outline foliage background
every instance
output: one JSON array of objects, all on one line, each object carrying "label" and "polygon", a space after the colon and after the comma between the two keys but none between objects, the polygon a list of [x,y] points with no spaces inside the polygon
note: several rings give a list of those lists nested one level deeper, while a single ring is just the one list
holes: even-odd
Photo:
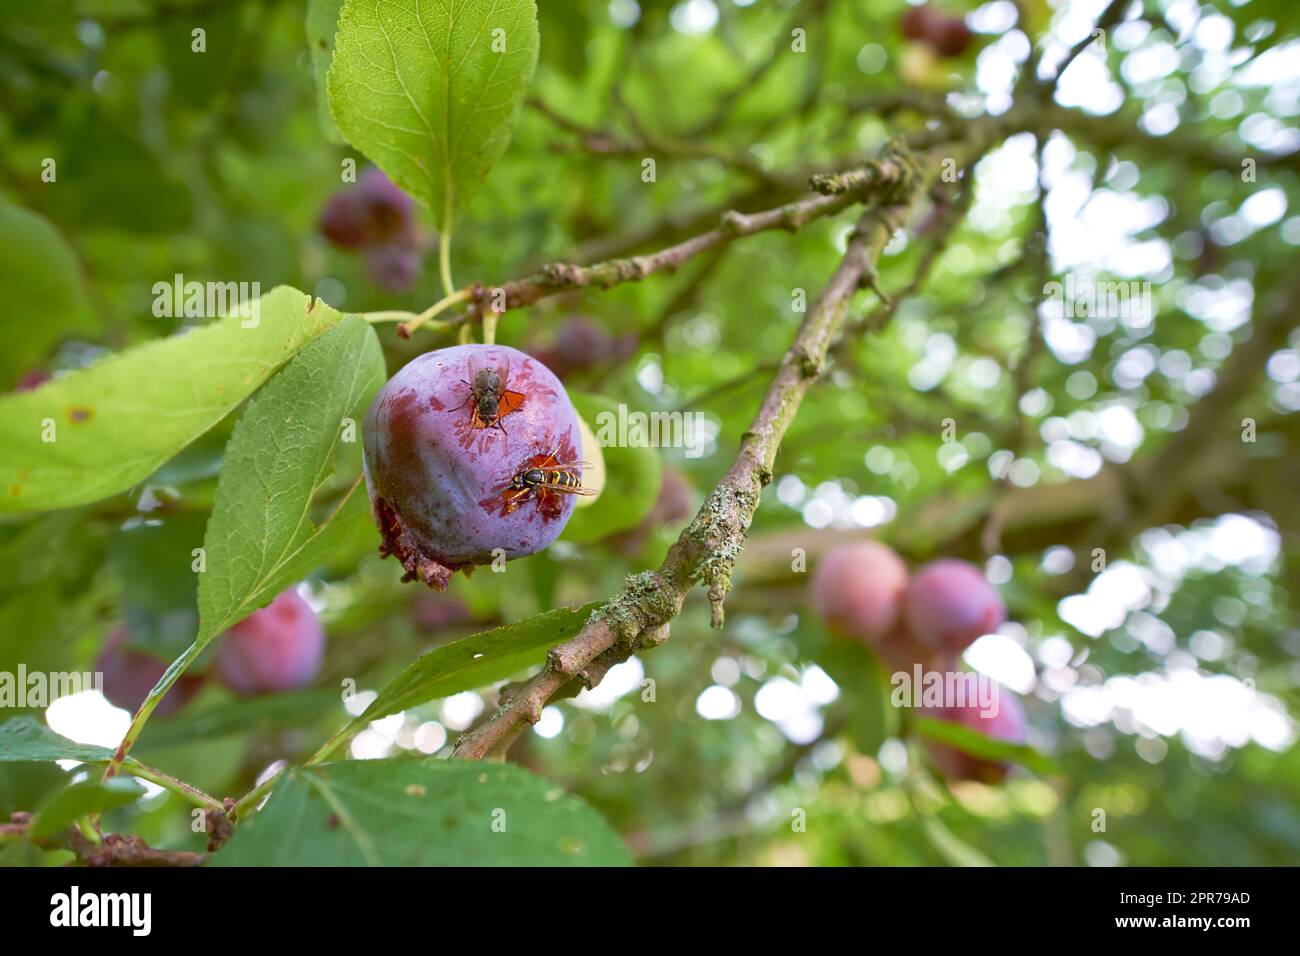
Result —
[{"label": "foliage background", "polygon": [[[592,803],[645,863],[840,864],[1274,864],[1300,861],[1300,753],[1295,746],[1300,662],[1296,593],[1298,337],[1285,320],[1226,409],[1196,440],[1177,502],[1159,501],[1165,476],[1117,466],[1157,461],[1251,336],[1250,303],[1295,302],[1297,162],[1262,162],[1257,183],[1207,161],[1212,148],[1232,157],[1294,152],[1300,96],[1295,14],[1288,2],[1144,2],[1145,28],[1116,33],[1083,82],[1114,85],[1118,100],[1098,115],[1058,92],[1058,102],[1097,123],[1047,146],[1052,273],[1150,280],[1156,319],[1147,329],[1107,320],[1043,327],[1040,350],[1021,364],[1034,318],[1035,141],[1020,133],[980,163],[972,212],[952,236],[925,285],[882,331],[854,336],[789,433],[753,528],[723,632],[710,631],[705,603],[692,597],[665,647],[637,658],[577,701],[560,702],[511,757]],[[0,388],[38,367],[65,374],[112,352],[181,331],[186,320],[154,318],[152,284],[172,277],[295,286],[344,311],[421,310],[439,297],[432,245],[415,287],[395,297],[371,285],[358,258],[327,246],[315,227],[350,150],[322,126],[301,2],[73,2],[0,5],[0,245],[5,307],[0,329]],[[893,93],[928,95],[970,116],[1006,96],[1017,58],[1004,3],[949,6],[988,26],[964,58],[918,71],[896,26],[902,2],[540,2],[541,58],[514,139],[458,227],[453,255],[458,280],[502,281],[550,260],[586,261],[655,248],[713,225],[720,210],[766,208],[800,195],[808,169],[850,165],[930,118],[926,111],[880,109]],[[368,526],[335,550],[307,582],[330,634],[326,669],[312,690],[241,703],[214,687],[179,717],[151,722],[135,754],[217,795],[244,793],[272,762],[307,756],[346,719],[335,688],[345,677],[377,689],[421,651],[491,625],[614,594],[627,573],[656,566],[678,527],[658,528],[635,547],[585,538],[452,586],[472,619],[429,629],[418,622],[453,602],[401,583]],[[935,782],[862,651],[829,643],[807,610],[788,555],[872,528],[914,562],[942,552],[988,562],[1017,622],[967,661],[1021,685],[1049,772],[1019,772],[1000,788]],[[718,480],[798,322],[791,290],[817,291],[840,259],[850,222],[843,214],[790,234],[765,232],[642,283],[551,298],[502,318],[498,342],[540,348],[575,313],[638,339],[636,354],[570,379],[570,386],[639,408],[705,410],[717,433],[704,458],[659,452],[701,495]],[[175,498],[159,523],[131,523],[143,492],[0,524],[0,669],[86,670],[119,620],[168,660],[189,645],[197,621],[193,575],[163,555],[202,534],[234,413],[146,483]],[[496,698],[489,688],[422,705],[364,731],[351,745],[354,757],[435,752]],[[157,846],[198,849],[186,807],[164,792],[105,816]],[[1133,521],[1107,542],[1110,576],[1054,573],[1053,546],[1088,548],[1096,518],[1128,501]],[[1056,52],[1085,35],[1099,4],[1023,2],[1025,15]],[[32,808],[65,778],[49,765],[21,764],[0,776],[0,810]],[[882,259],[880,286],[905,288],[926,250],[922,210]],[[377,325],[390,373],[439,340]],[[979,535],[990,506],[1010,493],[1002,548],[985,556]],[[1000,449],[1014,451],[1024,489],[996,479]],[[13,845],[0,852],[9,862],[57,861]],[[807,30],[808,53],[788,53],[791,25]],[[1079,213],[1078,181],[1093,189],[1093,219]],[[207,29],[207,54],[189,52],[193,26]],[[1243,416],[1258,420],[1257,443],[1238,440]],[[940,439],[947,418],[957,422],[960,453]],[[657,182],[641,182],[642,156],[657,156]],[[43,245],[13,223],[36,213]],[[57,183],[41,181],[44,158],[57,157]],[[656,702],[641,700],[641,676],[655,679]],[[807,832],[791,832],[793,809],[807,811]],[[592,148],[594,132],[628,149]],[[683,147],[709,143],[723,161]]]}]

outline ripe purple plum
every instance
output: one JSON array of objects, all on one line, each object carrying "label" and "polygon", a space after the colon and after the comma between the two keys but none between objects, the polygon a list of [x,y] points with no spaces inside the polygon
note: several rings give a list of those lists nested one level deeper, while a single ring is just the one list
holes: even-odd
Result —
[{"label": "ripe purple plum", "polygon": [[945,58],[955,58],[960,56],[966,51],[974,36],[961,18],[941,13],[935,13],[930,17],[926,40],[938,56]]},{"label": "ripe purple plum", "polygon": [[939,559],[924,566],[913,577],[907,589],[903,614],[909,633],[920,644],[953,654],[959,654],[980,636],[993,631],[1006,620],[1006,609],[999,594],[977,567],[957,559]]},{"label": "ripe purple plum", "polygon": [[922,40],[928,32],[930,19],[933,11],[927,5],[922,5],[909,8],[901,14],[898,21],[901,34],[905,38],[911,40]]},{"label": "ripe purple plum", "polygon": [[961,17],[949,14],[928,4],[908,8],[901,14],[898,21],[900,32],[906,39],[923,43],[939,57],[954,58],[961,56],[973,41],[973,35]]},{"label": "ripe purple plum", "polygon": [[878,542],[864,541],[838,546],[827,553],[818,563],[811,580],[811,603],[831,633],[870,643],[878,642],[888,635],[897,622],[908,581],[907,566],[892,549]]},{"label": "ripe purple plum", "polygon": [[222,638],[214,663],[215,674],[222,684],[241,696],[252,696],[301,688],[309,684],[319,671],[324,651],[324,634],[318,615],[297,592],[291,589],[281,593],[266,607],[256,611],[230,628]]},{"label": "ripe purple plum", "polygon": [[[993,739],[1022,744],[1027,741],[1027,718],[1019,696],[998,685],[996,698],[996,712],[986,717],[979,703],[924,710],[925,715],[958,723]],[[975,780],[987,783],[996,783],[1004,779],[1010,768],[1009,764],[976,756],[948,745],[926,740],[926,747],[937,769],[949,780]]]},{"label": "ripe purple plum", "polygon": [[[582,449],[577,415],[559,379],[538,360],[507,346],[468,344],[425,353],[406,365],[381,389],[367,412],[364,424],[364,469],[374,515],[382,535],[381,556],[394,555],[405,568],[405,580],[419,580],[441,591],[454,571],[492,562],[496,556],[511,560],[545,549],[560,535],[573,510],[574,496],[545,486],[511,490],[512,478],[542,466],[564,466],[580,480]],[[522,403],[486,423],[477,414],[476,383],[493,378],[478,373],[490,368],[501,390],[522,394]]]},{"label": "ripe purple plum", "polygon": [[449,595],[434,595],[424,591],[411,605],[411,616],[416,626],[421,630],[427,632],[435,632],[471,624],[474,620],[474,615],[465,603]]},{"label": "ripe purple plum", "polygon": [[396,243],[411,246],[415,245],[415,231],[413,217],[414,202],[377,167],[369,167],[363,171],[355,185],[344,189],[330,197],[321,215],[320,230],[329,241],[341,248],[351,249],[374,244]]},{"label": "ripe purple plum", "polygon": [[[110,635],[95,664],[95,670],[103,675],[102,691],[105,698],[113,705],[133,712],[137,710],[167,669],[169,663],[127,646],[127,633],[125,627],[119,626]],[[184,675],[178,679],[155,708],[153,714],[160,717],[176,712],[194,697],[205,682],[203,675]]]}]

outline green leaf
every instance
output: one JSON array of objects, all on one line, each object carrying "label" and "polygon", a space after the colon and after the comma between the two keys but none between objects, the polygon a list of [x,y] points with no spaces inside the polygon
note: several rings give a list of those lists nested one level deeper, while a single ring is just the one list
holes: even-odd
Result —
[{"label": "green leaf", "polygon": [[3,771],[0,775],[0,820],[8,821],[13,811],[30,811],[32,807],[40,805],[48,795],[54,792],[67,781],[68,775],[55,764],[47,762],[28,762],[6,761]]},{"label": "green leaf", "polygon": [[306,20],[306,34],[313,65],[316,87],[317,110],[321,125],[329,140],[342,143],[343,138],[330,111],[327,88],[327,78],[334,51],[336,33],[340,14],[344,0],[308,0]]},{"label": "green leaf", "polygon": [[333,711],[343,713],[340,691],[334,689],[313,689],[291,692],[284,692],[246,699],[225,699],[204,707],[201,702],[164,721],[152,721],[146,727],[137,746],[141,753],[160,748],[183,745],[192,746],[195,742],[239,734],[251,734],[259,730],[279,733],[306,725]]},{"label": "green leaf", "polygon": [[34,838],[53,836],[79,817],[129,805],[139,799],[145,792],[145,788],[134,779],[122,777],[116,777],[106,781],[96,780],[87,780],[72,784],[55,795],[32,820],[29,834]]},{"label": "green leaf", "polygon": [[337,540],[351,532],[351,522],[368,519],[367,497],[358,477],[337,509],[321,523],[312,521],[313,498],[334,473],[336,458],[346,429],[359,439],[355,423],[386,378],[381,348],[372,328],[361,318],[350,315],[307,347],[251,401],[230,439],[204,544],[207,566],[199,581],[198,601],[201,623],[197,644],[201,647],[324,561]]},{"label": "green leaf", "polygon": [[529,81],[536,67],[539,45],[535,0],[346,0],[340,19],[327,87],[333,116],[347,141],[378,165],[394,182],[429,207],[441,229],[463,210],[507,145]]},{"label": "green leaf", "polygon": [[109,559],[121,582],[122,612],[130,647],[147,652],[165,661],[171,661],[192,643],[198,620],[196,605],[197,579],[192,567],[193,551],[203,545],[206,514],[178,512],[149,523],[134,524],[117,531],[107,546]]},{"label": "green leaf", "polygon": [[987,856],[958,837],[937,817],[922,812],[919,816],[922,828],[932,845],[950,865],[964,867],[991,867],[996,866]]},{"label": "green leaf", "polygon": [[234,314],[200,329],[135,347],[33,391],[0,398],[0,446],[6,450],[0,464],[0,513],[49,510],[88,503],[120,493],[140,481],[221,420],[300,349],[339,320],[339,313],[294,289],[281,286],[258,300],[257,323]]},{"label": "green leaf", "polygon": [[915,727],[919,733],[938,742],[947,744],[978,758],[994,761],[1021,765],[1041,775],[1051,775],[1059,772],[1055,762],[1049,757],[1029,745],[991,738],[959,723],[918,715],[915,719]]},{"label": "green leaf", "polygon": [[[50,216],[57,222],[74,223],[80,230],[100,229],[170,237],[190,227],[195,207],[191,184],[170,167],[177,151],[151,145],[130,122],[117,114],[102,97],[66,99],[58,141],[52,144],[57,151],[57,186],[47,191]],[[213,83],[215,70],[209,59],[221,54],[190,54],[203,60]]]},{"label": "green leaf", "polygon": [[[590,507],[575,509],[561,536],[565,540],[583,543],[602,539],[611,534],[635,527],[648,515],[655,503],[662,479],[662,465],[656,450],[650,447],[620,447],[616,441],[602,446],[605,468],[605,491]],[[611,421],[618,422],[618,403],[602,396],[570,392],[570,397],[577,411],[599,437],[602,414],[612,416]]]},{"label": "green leaf", "polygon": [[846,730],[860,753],[875,753],[886,739],[896,734],[899,722],[898,709],[892,706],[889,697],[889,675],[866,646],[857,642],[827,635],[823,633],[823,644],[817,649],[815,658],[840,687],[853,688],[853,694],[846,694],[838,706],[845,714]]},{"label": "green leaf", "polygon": [[517,766],[431,759],[339,762],[288,770],[275,785],[265,808],[238,828],[230,842],[212,858],[210,866],[518,866],[627,865],[628,856],[620,838],[587,804]]},{"label": "green leaf", "polygon": [[108,748],[77,743],[56,733],[45,725],[43,721],[33,716],[24,716],[9,720],[0,725],[0,762],[23,761],[39,761],[44,762],[67,759],[90,763],[108,761],[113,754]]},{"label": "green leaf", "polygon": [[599,604],[592,604],[574,608],[562,608],[539,614],[522,621],[490,630],[438,647],[415,660],[387,685],[353,725],[358,726],[428,701],[493,683],[543,661],[547,650],[576,634]]},{"label": "green leaf", "polygon": [[588,66],[587,45],[591,38],[591,25],[586,5],[574,2],[555,2],[551,1],[539,5],[538,9],[541,34],[545,41],[541,47],[541,58],[543,63],[553,66],[575,81],[581,80]]},{"label": "green leaf", "polygon": [[0,200],[0,288],[4,289],[5,322],[0,325],[0,389],[9,390],[22,375],[34,369],[56,343],[66,334],[92,329],[95,321],[90,308],[81,267],[72,248],[55,227],[38,214]]}]

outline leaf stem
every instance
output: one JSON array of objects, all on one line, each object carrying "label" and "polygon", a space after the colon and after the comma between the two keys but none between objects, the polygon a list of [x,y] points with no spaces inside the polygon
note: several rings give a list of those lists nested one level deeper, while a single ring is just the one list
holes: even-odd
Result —
[{"label": "leaf stem", "polygon": [[207,794],[198,788],[188,783],[156,769],[133,761],[127,768],[127,773],[156,784],[178,794],[198,806],[211,811],[224,812],[224,807],[221,801]]},{"label": "leaf stem", "polygon": [[452,280],[450,256],[453,232],[450,203],[448,203],[444,215],[443,227],[439,239],[439,258],[441,279],[445,296],[451,296],[455,290],[455,286]]},{"label": "leaf stem", "polygon": [[122,741],[107,766],[103,778],[106,780],[116,776],[130,749],[135,743],[156,706],[179,678],[197,658],[202,649],[197,640],[179,657],[171,664],[151,691],[134,716]]},{"label": "leaf stem", "polygon": [[[281,770],[264,781],[237,801],[230,815],[232,820],[239,819],[265,796],[284,771]],[[319,750],[303,763],[303,766],[312,766],[322,762],[352,733],[354,722],[350,721],[332,735]]]}]

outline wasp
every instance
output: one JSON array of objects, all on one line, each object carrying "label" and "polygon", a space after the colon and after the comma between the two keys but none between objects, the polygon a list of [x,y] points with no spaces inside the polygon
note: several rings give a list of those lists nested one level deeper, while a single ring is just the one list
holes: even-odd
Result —
[{"label": "wasp", "polygon": [[508,363],[504,362],[497,366],[479,366],[472,358],[469,365],[472,381],[461,380],[469,389],[470,394],[464,402],[454,410],[471,405],[471,426],[476,429],[494,427],[506,432],[500,420],[522,406],[526,397],[523,393],[507,389],[509,370]]},{"label": "wasp", "polygon": [[590,465],[582,461],[562,463],[558,461],[559,444],[553,451],[546,455],[536,456],[525,463],[504,488],[503,496],[506,501],[505,513],[510,513],[535,496],[548,492],[589,496],[598,494],[597,490],[582,486],[580,470]]}]

